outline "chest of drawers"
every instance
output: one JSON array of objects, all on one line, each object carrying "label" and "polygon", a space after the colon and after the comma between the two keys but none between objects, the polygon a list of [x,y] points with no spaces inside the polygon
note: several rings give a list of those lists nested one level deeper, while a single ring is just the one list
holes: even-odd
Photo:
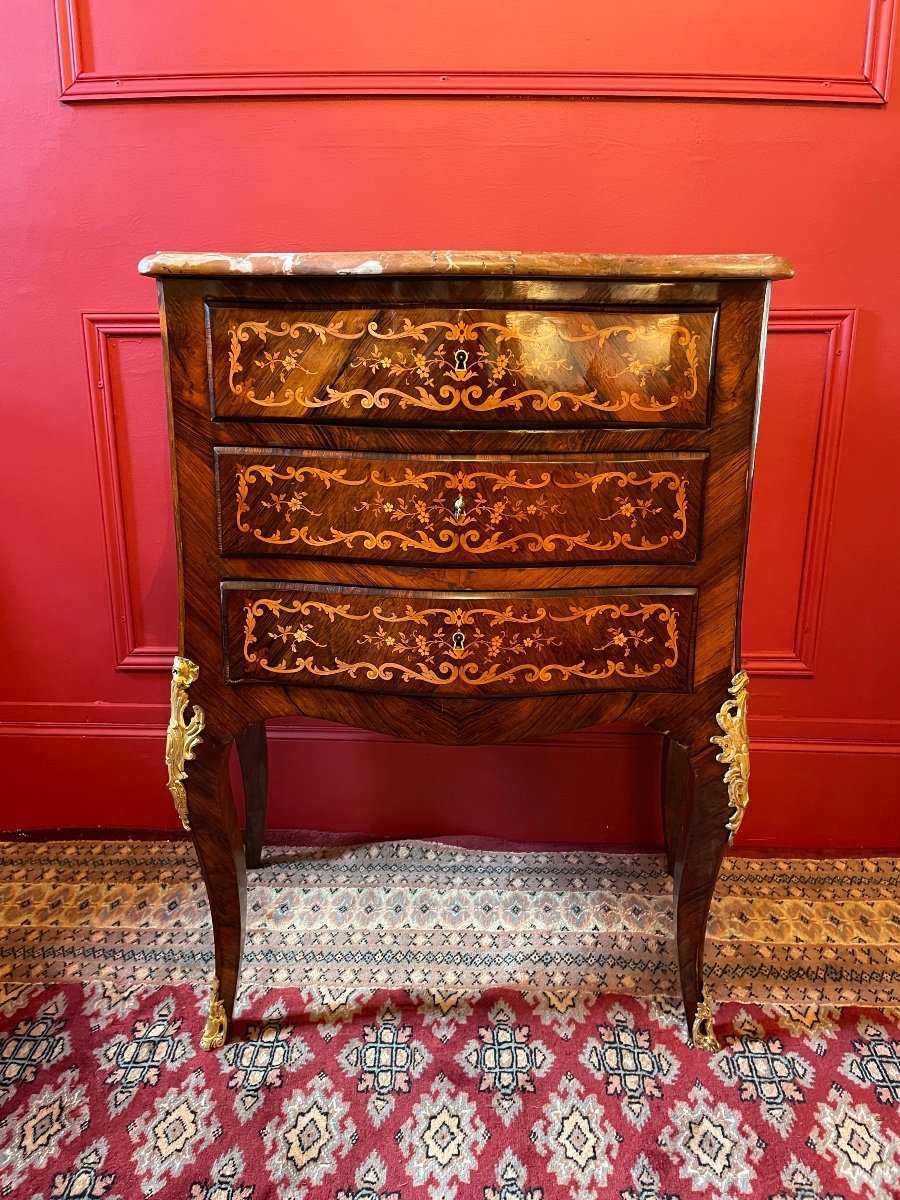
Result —
[{"label": "chest of drawers", "polygon": [[[216,968],[203,1046],[223,1045],[235,999],[244,932],[245,861],[260,864],[266,797],[265,719],[300,713],[425,741],[457,744],[514,741],[621,719],[653,726],[666,735],[662,785],[663,824],[674,889],[679,970],[688,1030],[700,1047],[716,1044],[701,979],[706,918],[721,860],[747,803],[747,677],[740,671],[739,614],[769,281],[792,274],[784,260],[753,256],[699,258],[412,252],[365,255],[153,255],[140,270],[158,277],[169,401],[180,582],[180,653],[174,663],[166,756],[173,799],[196,844],[213,918]],[[239,827],[228,785],[227,755],[236,740],[246,793],[246,834]]]}]

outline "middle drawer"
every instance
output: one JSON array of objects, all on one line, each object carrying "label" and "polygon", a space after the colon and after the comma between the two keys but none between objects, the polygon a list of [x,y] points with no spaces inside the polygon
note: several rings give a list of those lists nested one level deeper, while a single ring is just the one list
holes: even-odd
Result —
[{"label": "middle drawer", "polygon": [[221,553],[225,556],[320,556],[365,562],[503,564],[527,560],[545,563],[692,563],[697,562],[707,454],[699,452],[627,453],[556,459],[470,456],[400,456],[386,454],[219,447],[215,451]]}]

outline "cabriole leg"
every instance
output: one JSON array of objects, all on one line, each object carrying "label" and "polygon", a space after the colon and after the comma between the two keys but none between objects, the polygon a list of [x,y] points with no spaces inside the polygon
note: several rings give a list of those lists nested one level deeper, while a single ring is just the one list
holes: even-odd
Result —
[{"label": "cabriole leg", "polygon": [[675,877],[676,934],[680,977],[686,1020],[695,1046],[713,1052],[719,1048],[713,1029],[712,1011],[703,993],[703,968],[706,927],[714,886],[726,848],[733,841],[748,801],[749,757],[747,738],[747,676],[742,672],[735,676],[729,690],[732,696],[724,702],[715,718],[721,732],[712,736],[707,746],[699,743],[689,756],[693,780],[689,821],[682,855],[676,864]]},{"label": "cabriole leg", "polygon": [[190,702],[189,689],[199,676],[199,667],[189,659],[178,657],[174,660],[171,690],[171,716],[167,732],[166,759],[169,776],[168,785],[184,828],[192,832],[210,904],[215,948],[215,972],[211,987],[208,1014],[200,1048],[211,1049],[223,1046],[234,1004],[244,939],[246,878],[243,844],[231,794],[228,766],[230,739],[217,738],[215,712],[208,723],[203,708]]},{"label": "cabriole leg", "polygon": [[245,838],[247,866],[260,867],[264,837],[268,789],[268,761],[265,722],[255,722],[236,735],[236,743],[244,788],[246,829]]},{"label": "cabriole leg", "polygon": [[692,773],[687,752],[670,736],[665,736],[663,749],[661,790],[662,817],[668,874],[674,875],[682,835],[690,809],[690,790],[692,782]]},{"label": "cabriole leg", "polygon": [[243,841],[231,793],[228,765],[230,741],[216,741],[210,732],[196,752],[188,782],[188,808],[195,846],[206,886],[212,921],[215,950],[215,974],[212,982],[209,1013],[201,1042],[202,1049],[213,1049],[224,1045],[233,1011],[244,941],[246,898],[246,876]]},{"label": "cabriole leg", "polygon": [[714,887],[727,841],[727,791],[713,747],[708,746],[696,757],[691,758],[693,777],[693,803],[681,854],[674,873],[676,939],[681,989],[687,1026],[696,1047],[710,1051],[719,1049],[712,1028],[711,1012],[703,994],[703,968],[706,927]]}]

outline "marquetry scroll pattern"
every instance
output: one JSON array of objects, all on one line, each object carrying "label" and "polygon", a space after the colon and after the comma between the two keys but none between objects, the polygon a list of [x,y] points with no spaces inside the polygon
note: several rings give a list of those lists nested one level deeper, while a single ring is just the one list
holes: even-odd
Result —
[{"label": "marquetry scroll pattern", "polygon": [[[646,679],[675,666],[679,660],[678,611],[664,602],[619,600],[553,612],[542,604],[483,607],[432,607],[418,609],[409,604],[337,605],[310,599],[281,600],[264,596],[245,603],[243,656],[245,661],[272,675],[361,678],[373,681],[414,681],[439,687],[456,684],[479,687],[517,679],[529,684],[548,684],[573,680]],[[574,622],[593,631],[592,657],[564,663],[565,647],[577,641],[565,633]],[[335,652],[336,645],[349,643],[343,636],[332,638],[329,628],[357,622],[358,633],[348,640],[356,655],[352,661]],[[257,623],[268,614],[275,618],[275,628],[258,637]]]},{"label": "marquetry scroll pattern", "polygon": [[[479,555],[515,548],[536,553],[581,549],[607,552],[620,547],[637,553],[656,550],[683,539],[687,531],[687,477],[672,470],[624,471],[542,471],[534,478],[522,478],[515,467],[504,474],[491,471],[443,470],[416,473],[408,468],[398,477],[373,469],[349,479],[345,468],[331,472],[312,466],[278,468],[256,463],[237,466],[237,530],[274,547],[300,544],[318,549],[337,545],[368,550],[422,550],[439,556],[458,551]],[[573,534],[551,529],[553,520],[567,516],[566,506],[553,500],[552,493],[588,489],[605,502],[590,518],[595,529]],[[333,488],[364,488],[354,509],[368,528],[337,529],[322,492]],[[278,528],[267,534],[253,518],[252,508],[278,514]],[[270,490],[265,498],[251,498],[251,488],[263,482]],[[328,532],[317,532],[310,522],[325,515]],[[663,522],[652,528],[649,538],[644,530],[647,521],[663,515]],[[551,532],[535,528],[550,521]]]},{"label": "marquetry scroll pattern", "polygon": [[[376,319],[348,329],[340,316],[328,323],[282,320],[279,325],[251,319],[233,324],[229,331],[229,386],[232,393],[261,408],[298,407],[308,410],[328,410],[358,403],[363,409],[418,408],[442,413],[459,408],[481,413],[501,409],[557,412],[565,405],[572,410],[663,412],[697,396],[699,384],[699,335],[682,325],[677,314],[599,324],[578,314],[509,314],[510,323],[471,320],[462,312],[454,321],[430,320],[416,323],[405,317],[399,329],[383,328]],[[299,376],[312,374],[304,364],[305,353],[317,342],[325,346],[331,340],[363,343],[349,366],[392,380],[392,385],[349,389],[326,387],[323,395],[308,394]],[[618,395],[602,396],[595,390],[548,389],[539,385],[549,377],[580,374],[579,364],[567,347],[590,343],[600,355],[613,342],[620,348],[603,371],[608,379],[619,381]],[[246,346],[250,351],[249,362],[272,383],[265,395],[257,395],[241,353]],[[646,390],[649,380],[666,380],[670,395],[662,398]],[[673,363],[673,348],[681,362]]]}]

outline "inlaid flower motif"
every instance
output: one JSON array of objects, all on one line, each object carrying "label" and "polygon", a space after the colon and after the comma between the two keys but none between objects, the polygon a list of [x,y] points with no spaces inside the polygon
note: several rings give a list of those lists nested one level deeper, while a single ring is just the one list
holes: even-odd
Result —
[{"label": "inlaid flower motif", "polygon": [[[540,603],[502,608],[432,608],[379,604],[360,612],[358,605],[332,605],[316,599],[294,599],[288,603],[269,597],[252,596],[244,600],[244,659],[259,670],[284,675],[308,671],[320,677],[346,674],[353,678],[416,680],[443,687],[461,680],[467,686],[484,686],[519,676],[530,683],[562,679],[599,680],[616,674],[626,678],[646,678],[676,665],[679,659],[678,609],[652,600],[638,605],[601,603],[586,609],[569,604],[567,612],[552,611]],[[620,627],[608,627],[608,643],[593,649],[600,658],[587,655],[572,664],[554,662],[556,649],[565,643],[554,631],[569,622],[582,621],[587,628],[601,612],[620,619],[651,621],[651,626],[621,627],[622,640],[612,643]],[[299,637],[294,641],[293,624],[276,622],[284,613],[311,617],[314,629],[325,639],[339,618],[340,640],[333,657],[306,655],[304,642],[314,644],[308,623],[298,622]],[[270,659],[259,641],[262,637],[281,642],[287,649]],[[651,652],[631,665],[627,661],[635,647],[647,643]],[[276,625],[256,632],[259,618]],[[361,622],[348,628],[343,622]]]},{"label": "inlaid flower motif", "polygon": [[[404,317],[399,327],[380,327],[376,320],[361,329],[345,330],[339,318],[327,326],[301,320],[275,327],[256,321],[241,322],[230,327],[229,384],[233,393],[261,406],[279,406],[285,402],[270,385],[268,394],[259,398],[243,381],[242,347],[254,335],[265,345],[270,336],[282,343],[279,349],[267,350],[252,361],[265,375],[283,385],[296,370],[311,374],[303,359],[317,342],[324,344],[329,337],[356,343],[367,334],[376,342],[350,359],[350,367],[376,377],[386,375],[394,386],[360,396],[363,407],[396,405],[446,410],[460,402],[474,408],[520,407],[526,397],[534,410],[560,407],[559,395],[564,395],[576,412],[580,406],[615,410],[632,405],[646,411],[665,409],[696,395],[698,386],[698,335],[680,324],[660,323],[637,325],[625,318],[609,323],[582,322],[576,329],[567,315],[539,317],[529,313],[526,326],[474,320],[462,311],[455,321],[435,320],[416,323]],[[573,347],[578,344],[586,345],[612,379],[626,375],[643,391],[622,391],[619,402],[585,386],[579,393],[542,391],[538,384],[585,372],[586,366]],[[345,407],[353,393],[326,387],[324,397],[306,397],[299,389],[285,396],[315,409],[337,403]],[[683,364],[684,392],[667,397],[647,393],[650,383],[660,392],[678,367],[671,357],[674,348]],[[620,346],[610,359],[606,347],[619,339],[648,343],[639,355]],[[452,394],[438,397],[433,394],[441,384]],[[474,380],[480,381],[466,388],[453,386]],[[524,387],[522,395],[508,394]],[[400,383],[410,390],[399,392]]]},{"label": "inlaid flower motif", "polygon": [[311,623],[298,623],[291,625],[276,624],[276,631],[268,633],[270,638],[281,642],[296,651],[300,645],[306,643],[323,649],[325,643],[316,642],[310,635],[310,631],[313,627]]},{"label": "inlaid flower motif", "polygon": [[321,516],[320,512],[314,512],[305,502],[308,496],[308,491],[297,489],[290,497],[284,492],[270,492],[268,500],[260,501],[260,507],[264,509],[270,509],[280,514],[283,510],[288,513],[304,512],[312,516]]},{"label": "inlaid flower motif", "polygon": [[607,631],[607,642],[594,648],[599,654],[612,647],[619,648],[622,652],[622,658],[630,657],[632,649],[642,645],[651,644],[653,639],[648,630],[641,628],[634,630],[616,626],[610,626]]},{"label": "inlaid flower motif", "polygon": [[[628,520],[631,528],[637,528],[644,519],[660,514],[663,510],[660,506],[654,504],[653,500],[648,498],[643,499],[620,496],[615,496],[615,502],[618,506],[606,516],[599,518],[603,522],[615,521],[619,516]],[[650,485],[655,487],[655,483]]]}]

